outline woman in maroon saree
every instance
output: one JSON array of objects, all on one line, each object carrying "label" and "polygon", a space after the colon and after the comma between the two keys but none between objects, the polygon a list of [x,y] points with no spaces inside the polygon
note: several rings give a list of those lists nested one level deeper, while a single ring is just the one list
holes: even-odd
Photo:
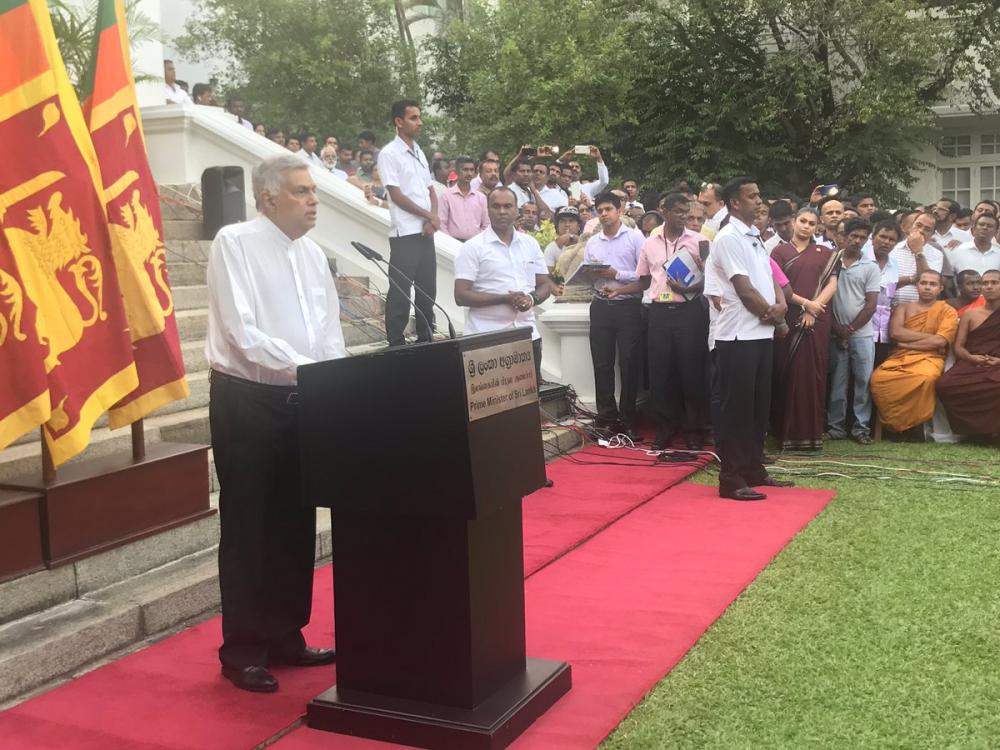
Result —
[{"label": "woman in maroon saree", "polygon": [[783,450],[815,450],[822,447],[825,424],[825,399],[831,319],[827,306],[835,292],[839,270],[839,253],[830,248],[815,244],[813,239],[819,216],[811,209],[803,209],[796,215],[791,242],[778,244],[771,255],[789,278],[793,293],[786,318],[790,331],[789,335],[774,341],[774,374],[771,421],[771,432],[781,444]]}]

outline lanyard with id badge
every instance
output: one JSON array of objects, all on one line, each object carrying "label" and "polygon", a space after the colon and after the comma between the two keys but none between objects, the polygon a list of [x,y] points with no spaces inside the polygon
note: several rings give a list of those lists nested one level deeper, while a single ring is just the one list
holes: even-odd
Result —
[{"label": "lanyard with id badge", "polygon": [[[662,267],[667,277],[679,285],[687,288],[697,284],[705,279],[703,271],[688,249],[684,247],[678,248],[675,241],[673,257],[664,262]],[[676,303],[689,301],[693,298],[686,293],[673,291],[668,285],[665,291],[661,292],[657,298],[657,302],[671,302]],[[700,241],[699,250],[703,261],[708,255],[708,241]],[[669,256],[670,249],[665,233],[662,237],[665,250]]]}]

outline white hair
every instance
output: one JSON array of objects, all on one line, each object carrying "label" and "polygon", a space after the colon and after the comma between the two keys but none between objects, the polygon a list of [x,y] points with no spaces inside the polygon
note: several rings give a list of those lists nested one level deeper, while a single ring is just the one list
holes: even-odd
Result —
[{"label": "white hair", "polygon": [[299,157],[292,154],[285,154],[265,159],[252,170],[252,187],[255,200],[259,203],[262,193],[266,192],[272,195],[277,194],[280,190],[283,179],[288,173],[295,170],[308,169],[308,165]]}]

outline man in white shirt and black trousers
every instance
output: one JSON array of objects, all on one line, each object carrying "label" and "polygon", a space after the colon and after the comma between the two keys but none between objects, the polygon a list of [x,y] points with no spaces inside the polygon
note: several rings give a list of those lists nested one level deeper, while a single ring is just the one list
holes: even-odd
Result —
[{"label": "man in white shirt and black trousers", "polygon": [[782,291],[773,278],[768,254],[753,222],[761,202],[759,189],[754,178],[744,176],[732,179],[721,189],[729,220],[715,238],[709,259],[721,300],[714,330],[719,391],[721,404],[718,450],[721,461],[719,492],[721,497],[744,501],[765,499],[767,495],[753,488],[761,486],[791,486],[790,482],[771,479],[762,463],[763,445],[770,407],[774,330],[783,321],[787,309]]},{"label": "man in white shirt and black trousers", "polygon": [[300,631],[310,620],[315,544],[315,510],[301,499],[297,391],[298,366],[346,356],[336,289],[325,253],[304,235],[316,224],[317,190],[306,163],[289,153],[266,160],[253,169],[252,182],[259,213],[256,219],[222,228],[212,244],[208,267],[209,315],[206,355],[211,368],[210,417],[213,450],[220,486],[220,526],[219,567],[224,639],[219,652],[223,675],[243,690],[273,693],[279,684],[267,667],[277,664],[312,666],[333,663],[335,651],[307,647]]},{"label": "man in white shirt and black trousers", "polygon": [[427,323],[434,320],[433,302],[436,295],[436,256],[434,234],[440,227],[437,195],[425,155],[415,141],[422,125],[419,103],[410,99],[394,102],[391,109],[397,133],[396,138],[380,150],[378,158],[380,178],[389,195],[390,221],[390,275],[397,284],[391,284],[386,298],[385,319],[387,339],[390,346],[405,345],[404,332],[409,319],[411,280],[423,291],[415,291],[414,306],[423,314],[416,316],[417,341],[430,341],[433,333]]}]

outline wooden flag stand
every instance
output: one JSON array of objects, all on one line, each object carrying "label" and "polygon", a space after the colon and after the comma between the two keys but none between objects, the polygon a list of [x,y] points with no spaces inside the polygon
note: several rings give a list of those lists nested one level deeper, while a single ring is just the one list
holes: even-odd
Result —
[{"label": "wooden flag stand", "polygon": [[21,476],[0,484],[0,528],[3,532],[0,547],[0,581],[44,567],[53,568],[214,514],[209,501],[208,445],[161,442],[146,446],[142,419],[131,424],[132,455],[116,455],[73,462],[56,471],[43,433],[41,437],[41,477]]}]

